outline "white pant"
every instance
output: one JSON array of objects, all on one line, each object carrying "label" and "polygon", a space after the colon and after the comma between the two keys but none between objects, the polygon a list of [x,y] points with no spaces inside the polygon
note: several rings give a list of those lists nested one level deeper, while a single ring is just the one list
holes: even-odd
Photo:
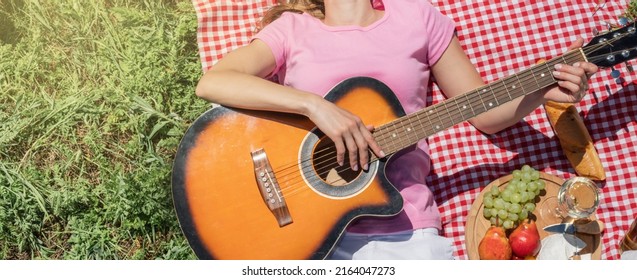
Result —
[{"label": "white pant", "polygon": [[350,233],[345,233],[337,244],[329,258],[335,260],[427,260],[453,260],[453,253],[452,240],[438,235],[438,230],[434,228],[428,228],[381,235],[374,235]]}]

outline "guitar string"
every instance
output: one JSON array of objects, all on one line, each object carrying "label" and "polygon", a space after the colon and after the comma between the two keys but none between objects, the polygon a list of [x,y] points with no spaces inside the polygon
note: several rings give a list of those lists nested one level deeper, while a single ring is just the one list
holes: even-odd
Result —
[{"label": "guitar string", "polygon": [[[375,138],[378,142],[385,143],[393,142],[397,139],[400,139],[400,144],[404,144],[405,141],[401,138],[396,138],[396,134],[394,131],[396,131],[399,129],[392,129],[387,132],[383,129],[387,127],[381,127],[378,133],[375,134]],[[413,131],[412,126],[413,121],[407,117],[406,119],[400,119],[396,122],[390,123],[391,126],[396,127],[400,127],[402,131]],[[318,161],[319,160],[327,157],[329,161],[334,161],[334,153],[329,153],[320,156],[314,160],[318,160],[316,165],[324,165],[324,162]],[[415,142],[422,138],[411,134],[412,133],[407,133],[407,137],[409,137],[409,142]],[[469,103],[477,104],[481,104],[483,102],[477,103],[474,100],[481,97],[475,97],[475,96],[469,99]],[[453,117],[452,121],[457,123],[455,115],[447,114],[449,116]],[[440,107],[433,105],[430,110],[435,110]],[[319,150],[318,154],[322,154],[325,152],[323,150]],[[392,150],[395,148],[391,144],[390,149]],[[530,77],[525,80],[531,80],[534,78]],[[498,86],[496,87],[492,87],[498,89],[503,86]],[[318,174],[326,170],[319,170]],[[413,135],[415,138],[413,141],[411,138]],[[424,128],[424,127],[421,122],[421,127]],[[333,166],[329,166],[326,168],[330,168]],[[415,118],[419,120],[421,118]],[[405,125],[406,122],[409,125]],[[438,116],[441,114],[437,114]],[[441,120],[441,122],[445,122]]]},{"label": "guitar string", "polygon": [[[504,84],[500,84],[502,85],[491,86],[491,90],[497,92],[502,92],[502,88],[506,87],[506,85]],[[400,121],[399,124],[399,126],[404,127],[404,125],[405,121]],[[406,142],[411,142],[411,134],[408,134],[408,141]],[[452,121],[455,121],[455,116],[454,114],[453,117]],[[498,97],[494,95],[497,99]],[[332,159],[333,159],[333,157],[329,157]],[[405,142],[403,139],[402,142]],[[530,78],[529,79],[530,81]],[[500,95],[501,97],[501,94]],[[508,97],[508,94],[507,95]]]},{"label": "guitar string", "polygon": [[[502,93],[499,95],[502,96],[501,94],[504,94],[504,91],[502,91],[502,88],[507,88],[506,83],[502,83],[500,84],[495,86],[494,87],[492,83],[490,87],[491,89],[491,91],[500,92]],[[523,84],[525,84],[527,86],[536,82],[534,78],[530,77],[530,78],[523,79],[526,80]],[[511,98],[510,93],[506,92],[508,93],[506,93],[509,100],[513,100]],[[404,125],[403,123],[407,121],[405,120],[401,120],[400,123],[402,125],[399,125],[404,127]],[[457,122],[456,118],[454,116],[452,119],[452,122]],[[410,135],[409,138],[407,142],[410,143],[412,142],[411,137]],[[564,56],[561,57],[564,61],[564,62],[568,62],[564,57]],[[334,157],[328,157],[332,160],[334,160]],[[556,81],[554,80],[551,75],[551,79],[554,81],[552,82]],[[294,184],[296,183],[292,183],[292,186],[296,185]],[[538,68],[535,68],[531,70],[535,70]],[[401,142],[406,142],[403,140],[401,140]],[[328,165],[327,169],[328,167],[331,171],[331,169]],[[513,99],[517,98],[518,97],[513,97]],[[574,62],[577,60],[571,60]],[[507,91],[508,91],[508,89],[504,89]],[[415,140],[418,141],[416,140],[421,139],[419,138]],[[318,172],[319,174],[322,172]],[[497,96],[494,97],[498,98]],[[475,97],[472,98],[475,99]],[[505,103],[509,101],[504,102]],[[447,108],[446,108],[447,110],[449,109]],[[533,81],[528,81],[531,80]]]},{"label": "guitar string", "polygon": [[[490,84],[484,87],[485,90],[488,86],[496,99],[495,101],[502,100],[502,96],[506,93],[506,97],[508,97],[509,101],[521,96],[516,94],[515,97],[511,98],[510,92],[508,89],[509,84],[506,83],[506,80],[510,78],[503,79]],[[565,63],[569,64],[580,60],[579,51],[576,50],[571,53],[567,55],[559,57],[551,61],[549,61],[544,64],[548,71],[551,71],[550,67],[558,63],[560,59]],[[471,95],[470,104],[475,104],[475,99],[477,98],[481,99],[483,97],[476,95]],[[446,114],[453,118],[451,123],[457,123],[459,122],[457,118],[460,115],[456,115]],[[547,77],[551,78],[551,82],[555,82],[555,81],[551,74]],[[519,76],[523,73],[519,73],[513,76],[514,77],[519,79]],[[448,105],[453,102],[444,102],[440,105]],[[463,115],[462,117],[461,115],[460,122],[466,119]],[[528,70],[534,71],[542,66]],[[409,119],[405,119],[403,122],[401,119],[401,124],[407,121]],[[456,101],[453,97],[450,101]],[[511,85],[517,84],[515,82],[510,84]],[[485,102],[480,102],[479,105]],[[461,110],[458,111],[462,114]],[[461,97],[466,97],[464,96],[458,96]],[[456,106],[458,106],[457,101]],[[431,111],[431,109],[426,111]],[[416,118],[419,120],[421,118]],[[433,110],[435,111],[435,107]],[[424,111],[420,113],[424,113]],[[438,116],[441,114],[437,114]]]},{"label": "guitar string", "polygon": [[[500,94],[506,94],[502,90],[502,88],[506,88],[507,87],[506,83],[500,83],[497,81],[488,85],[491,89],[492,93],[496,99],[498,98],[495,94],[494,89],[499,89]],[[585,53],[590,53],[598,49],[602,48],[609,43],[611,43],[616,40],[619,40],[619,38],[614,38],[612,39],[607,41],[607,43],[603,44],[598,44],[583,48]],[[327,149],[332,150],[329,154],[322,156],[322,158],[328,157],[329,160],[335,161],[335,157],[333,155],[335,150],[329,147],[328,147],[323,150]],[[537,82],[535,81],[527,81],[532,79],[531,78],[535,79],[534,77],[528,76],[528,78],[527,76],[522,84],[524,84],[528,86],[534,82]],[[568,55],[561,56],[553,60],[563,59],[565,63],[570,63],[566,58],[570,54],[566,54]],[[294,180],[296,178],[290,178],[292,179],[287,179],[288,184],[285,185],[287,185],[294,186],[300,182],[293,182],[289,183],[290,180]],[[607,55],[602,55],[591,58],[588,59],[590,60],[596,60],[604,57]],[[380,133],[379,136],[381,139],[383,138],[387,139],[386,135],[389,135],[389,133]],[[278,175],[276,176],[280,176],[283,178],[288,178],[289,174],[285,175],[279,175],[280,171],[278,171],[274,173]],[[405,127],[404,124],[408,119],[404,119],[399,121],[401,127]],[[457,122],[455,118],[457,116],[449,114],[447,114],[452,118],[453,116],[452,123]],[[471,96],[472,100],[471,103],[475,101],[476,98],[481,99],[481,97],[479,96]],[[343,171],[347,171],[352,169],[350,167],[346,167]],[[527,70],[535,70],[540,67],[534,67],[529,69]],[[310,159],[305,159],[302,161],[312,161],[311,157]],[[320,177],[315,175],[316,178],[310,178],[313,179],[321,179]],[[316,172],[320,174],[323,172],[326,170],[319,170],[322,172]],[[325,163],[326,162],[321,162],[323,163],[319,163],[316,165],[321,165]],[[333,169],[329,166],[327,166],[328,170],[329,170]],[[412,143],[411,137],[408,142],[408,143]],[[441,102],[443,103],[438,103],[440,104],[447,103],[449,102]],[[395,126],[397,124],[395,123],[390,123]],[[374,159],[373,161],[369,161],[372,162],[377,160],[379,159]],[[618,53],[621,51],[617,51],[613,53]],[[507,95],[510,94],[507,89]],[[391,136],[393,140],[396,137]],[[464,119],[463,115],[460,119]],[[293,174],[297,174],[295,170]],[[518,97],[520,97],[519,96],[512,98],[514,99]],[[423,114],[423,111],[418,112]],[[517,75],[520,76],[520,72],[519,74],[515,74]],[[400,141],[404,142],[406,141],[402,140]],[[301,177],[300,175],[296,177]],[[496,84],[495,86],[492,84]],[[448,104],[444,104],[445,106]],[[301,168],[302,170],[305,168]],[[290,188],[286,188],[286,190],[288,189]],[[522,94],[525,95],[526,93]],[[448,108],[444,108],[447,109],[448,111]],[[421,119],[416,118],[419,120]],[[285,170],[286,168],[282,169]],[[309,173],[312,174],[312,172]],[[571,61],[574,62],[576,61]],[[498,95],[501,96],[503,95]],[[422,123],[421,126],[422,128]],[[381,128],[383,127],[382,125]],[[416,141],[418,140],[417,138]]]},{"label": "guitar string", "polygon": [[[297,192],[290,191],[289,190],[289,195],[293,195]],[[312,176],[315,178],[309,178],[307,179],[312,179],[314,180],[319,179],[319,180],[321,179],[316,177],[316,176]],[[294,183],[290,186],[294,187],[295,185]],[[288,189],[290,188],[285,188]]]},{"label": "guitar string", "polygon": [[[490,88],[493,95],[496,99],[495,102],[499,102],[503,96],[509,97],[507,102],[505,99],[505,103],[522,95],[516,95],[512,99],[508,87],[509,85],[513,85],[518,83],[508,84],[503,80],[496,82],[484,87],[483,89]],[[428,110],[419,112],[414,115],[419,115],[426,114],[426,112],[437,111],[441,111],[441,107],[445,107],[444,109],[448,111],[448,105],[453,106],[452,102],[445,102],[437,104],[442,106],[438,107],[435,105]],[[456,124],[467,119],[461,110],[457,110],[461,113],[455,115],[448,113],[447,117],[451,120],[451,124]],[[400,126],[405,128],[404,123],[411,121],[410,125],[403,131],[410,131],[412,121],[410,117],[400,121]],[[482,96],[472,95],[470,100],[469,98],[469,105],[474,104],[481,104],[485,102],[475,103],[475,98],[482,99]],[[458,98],[451,98],[449,101],[457,101]],[[549,76],[553,83],[555,80],[550,76]],[[414,118],[419,121],[423,118]],[[431,132],[434,132],[441,129],[435,129]],[[459,105],[457,102],[455,104],[459,109]],[[416,137],[416,141],[422,137]],[[440,125],[445,123],[441,120]],[[466,97],[464,95],[457,97]],[[435,114],[439,116],[443,114]],[[411,137],[409,133],[407,137]],[[490,109],[485,107],[485,110]],[[389,137],[395,137],[394,135]],[[527,81],[523,79],[522,81]],[[534,78],[532,77],[527,79]],[[474,114],[474,116],[478,114]]]},{"label": "guitar string", "polygon": [[[533,84],[537,84],[535,78],[529,76],[528,78],[522,79],[524,85],[525,83],[526,87],[528,87]],[[291,185],[293,187],[295,186],[297,182],[290,182],[290,180],[294,180],[296,178],[287,178],[287,176],[285,176],[285,180],[286,179],[288,183],[287,185]],[[393,123],[392,125],[404,127],[404,121],[401,121],[397,123]],[[503,85],[495,87],[493,85],[492,88],[499,89],[500,89],[505,85]],[[331,153],[332,155],[331,160],[334,160],[333,153]],[[400,139],[401,142],[405,142],[404,139]],[[388,134],[380,134],[382,138],[382,136]],[[411,141],[411,137],[410,136],[409,141]],[[315,174],[309,173],[313,176]],[[317,173],[321,174],[321,171]],[[313,179],[317,179],[315,178],[310,178]],[[349,168],[345,169],[348,170]],[[292,194],[292,192],[289,193]]]},{"label": "guitar string", "polygon": [[[393,143],[395,138],[396,140],[395,133],[385,133],[381,131],[375,138],[380,142],[386,142],[389,137]],[[396,123],[392,123],[393,126],[398,126],[402,128],[408,127],[408,129],[400,129],[404,131],[413,130],[411,125],[412,121],[409,119],[403,119]],[[408,142],[416,142],[423,137],[417,136],[407,132]],[[463,118],[459,120],[456,117],[459,115],[448,114],[446,115],[450,116],[452,123],[458,123],[466,119]],[[322,159],[326,157],[331,161],[335,161],[334,158],[333,153],[329,153],[321,156],[315,159]],[[502,91],[502,88],[507,87],[505,84],[500,84],[502,85],[491,86],[492,91]],[[533,80],[528,83],[535,81],[533,77],[527,77],[529,78],[522,79],[522,81]],[[324,162],[318,161],[316,165],[324,166]],[[476,104],[475,99],[480,97],[472,97],[473,101],[469,102]],[[318,170],[319,175],[327,170]],[[401,139],[401,144],[405,144],[405,141]],[[327,166],[328,170],[333,166]],[[414,136],[414,140],[411,140],[412,136]],[[319,151],[319,153],[323,153],[323,151]],[[406,126],[405,123],[409,124]],[[397,129],[391,130],[393,131]]]}]

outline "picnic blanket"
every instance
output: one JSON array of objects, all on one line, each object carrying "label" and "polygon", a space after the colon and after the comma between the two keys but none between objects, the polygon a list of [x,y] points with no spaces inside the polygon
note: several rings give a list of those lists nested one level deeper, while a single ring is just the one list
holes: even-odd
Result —
[{"label": "picnic blanket", "polygon": [[[569,45],[579,37],[589,40],[598,32],[603,32],[616,23],[628,5],[627,1],[530,1],[481,1],[431,0],[432,4],[456,22],[458,36],[466,52],[486,82],[492,82],[533,66],[539,59],[549,59],[564,53]],[[462,123],[429,138],[433,167],[427,182],[434,193],[442,215],[443,234],[453,239],[458,259],[468,259],[464,240],[466,218],[473,202],[483,188],[494,180],[526,164],[544,172],[566,179],[575,176],[575,171],[565,156],[541,106],[514,126],[497,134],[488,136],[481,133],[468,123]],[[590,80],[590,93],[576,106],[585,122],[601,160],[606,169],[607,179],[600,183],[602,194],[597,216],[604,224],[606,229],[602,236],[602,259],[620,259],[619,244],[625,232],[637,215],[637,174],[634,169],[637,164],[637,88],[635,84],[635,74],[627,69],[632,65],[629,61],[628,65],[617,65],[622,75],[618,78],[611,77],[609,69],[602,69]],[[226,53],[247,43],[253,34],[264,11],[277,1],[193,0],[199,23],[197,35],[203,72],[207,70]],[[445,99],[433,83],[429,104],[435,104]]]}]

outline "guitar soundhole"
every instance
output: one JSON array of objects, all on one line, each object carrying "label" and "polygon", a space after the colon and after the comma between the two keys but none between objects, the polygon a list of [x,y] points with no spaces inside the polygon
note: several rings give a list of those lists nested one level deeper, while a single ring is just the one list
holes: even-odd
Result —
[{"label": "guitar soundhole", "polygon": [[332,140],[326,137],[322,137],[314,148],[312,159],[312,165],[319,178],[329,185],[336,186],[343,186],[355,180],[361,174],[361,168],[357,171],[352,170],[349,161],[349,155],[346,153],[343,166],[338,166],[336,155],[337,155],[336,148]]},{"label": "guitar soundhole", "polygon": [[301,169],[301,175],[311,189],[324,196],[336,199],[345,199],[356,195],[363,191],[368,187],[375,177],[379,169],[379,160],[369,164],[369,168],[366,172],[361,169],[357,171],[352,170],[349,163],[349,158],[346,154],[343,166],[339,166],[336,159],[336,149],[334,143],[327,137],[316,129],[308,133],[301,146],[299,162]]}]

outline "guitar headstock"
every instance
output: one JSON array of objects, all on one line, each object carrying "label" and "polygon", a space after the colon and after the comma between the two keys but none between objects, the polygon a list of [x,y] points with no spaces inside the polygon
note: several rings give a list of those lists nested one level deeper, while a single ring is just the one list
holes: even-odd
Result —
[{"label": "guitar headstock", "polygon": [[634,21],[620,28],[598,35],[591,40],[587,45],[582,48],[589,62],[596,64],[599,67],[610,67],[633,59],[637,57],[637,26]]}]

